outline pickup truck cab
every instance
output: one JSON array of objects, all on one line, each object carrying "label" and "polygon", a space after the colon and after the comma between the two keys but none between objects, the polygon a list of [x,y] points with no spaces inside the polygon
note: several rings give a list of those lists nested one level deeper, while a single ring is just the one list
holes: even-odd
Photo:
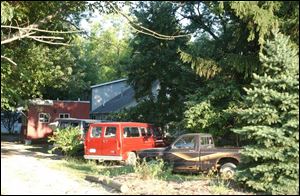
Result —
[{"label": "pickup truck cab", "polygon": [[231,176],[234,174],[234,170],[240,161],[240,157],[239,150],[242,148],[215,148],[214,141],[212,135],[208,134],[200,133],[194,133],[190,134],[185,134],[180,136],[169,146],[165,148],[157,148],[142,150],[137,152],[139,158],[161,158],[165,161],[173,165],[173,171],[182,172],[192,172],[207,171],[211,169],[218,169],[221,173],[225,173]]}]

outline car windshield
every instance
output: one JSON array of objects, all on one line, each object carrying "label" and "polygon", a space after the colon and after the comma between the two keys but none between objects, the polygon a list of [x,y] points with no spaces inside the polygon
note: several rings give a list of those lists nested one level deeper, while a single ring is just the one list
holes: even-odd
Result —
[{"label": "car windshield", "polygon": [[174,148],[181,149],[195,149],[196,147],[196,137],[194,136],[185,136],[183,137],[177,141],[174,145]]}]

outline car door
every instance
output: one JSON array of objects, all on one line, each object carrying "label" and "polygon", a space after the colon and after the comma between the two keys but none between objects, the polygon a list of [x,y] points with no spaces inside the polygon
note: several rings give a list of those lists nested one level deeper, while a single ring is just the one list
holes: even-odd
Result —
[{"label": "car door", "polygon": [[152,137],[151,138],[151,134],[150,130],[148,130],[144,127],[140,127],[141,136],[142,136],[141,138],[142,142],[140,143],[143,143],[143,148],[149,148],[153,147],[154,141]]},{"label": "car door", "polygon": [[120,151],[119,140],[120,137],[118,137],[119,133],[119,131],[118,126],[106,126],[105,129],[102,146],[102,155],[107,156],[113,156],[120,155]]},{"label": "car door", "polygon": [[85,155],[101,155],[102,152],[101,147],[102,149],[103,138],[102,131],[103,133],[103,128],[102,126],[94,125],[92,126],[91,126],[89,130],[87,136],[86,134],[85,147]]},{"label": "car door", "polygon": [[176,171],[192,172],[200,170],[199,169],[199,148],[198,143],[199,145],[199,139],[198,135],[184,135],[176,140],[170,147],[170,149],[166,151],[165,155],[165,159],[173,165],[173,170]]}]

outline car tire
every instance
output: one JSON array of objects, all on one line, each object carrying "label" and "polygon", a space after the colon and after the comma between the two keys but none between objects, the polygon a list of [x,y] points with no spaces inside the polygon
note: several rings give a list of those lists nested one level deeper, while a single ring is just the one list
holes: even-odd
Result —
[{"label": "car tire", "polygon": [[135,153],[133,152],[129,152],[128,155],[127,160],[125,162],[126,165],[131,165],[132,166],[136,165],[137,161],[137,157]]},{"label": "car tire", "polygon": [[236,165],[233,163],[226,163],[222,165],[220,169],[220,173],[222,177],[228,179],[233,178],[233,177],[235,173]]}]

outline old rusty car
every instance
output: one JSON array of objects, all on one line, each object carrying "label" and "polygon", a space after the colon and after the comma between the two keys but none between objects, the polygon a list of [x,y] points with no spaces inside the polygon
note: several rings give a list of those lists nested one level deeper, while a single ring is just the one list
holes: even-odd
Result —
[{"label": "old rusty car", "polygon": [[180,136],[169,146],[165,148],[156,148],[141,150],[137,152],[139,158],[144,158],[148,159],[155,158],[161,158],[165,161],[169,163],[173,166],[173,171],[178,172],[191,172],[207,171],[213,169],[215,169],[226,175],[232,176],[236,167],[240,161],[240,156],[239,151],[241,148],[234,147],[232,148],[219,148],[215,147],[214,142],[212,135],[208,134],[200,133],[193,133],[191,134],[185,134]]}]

